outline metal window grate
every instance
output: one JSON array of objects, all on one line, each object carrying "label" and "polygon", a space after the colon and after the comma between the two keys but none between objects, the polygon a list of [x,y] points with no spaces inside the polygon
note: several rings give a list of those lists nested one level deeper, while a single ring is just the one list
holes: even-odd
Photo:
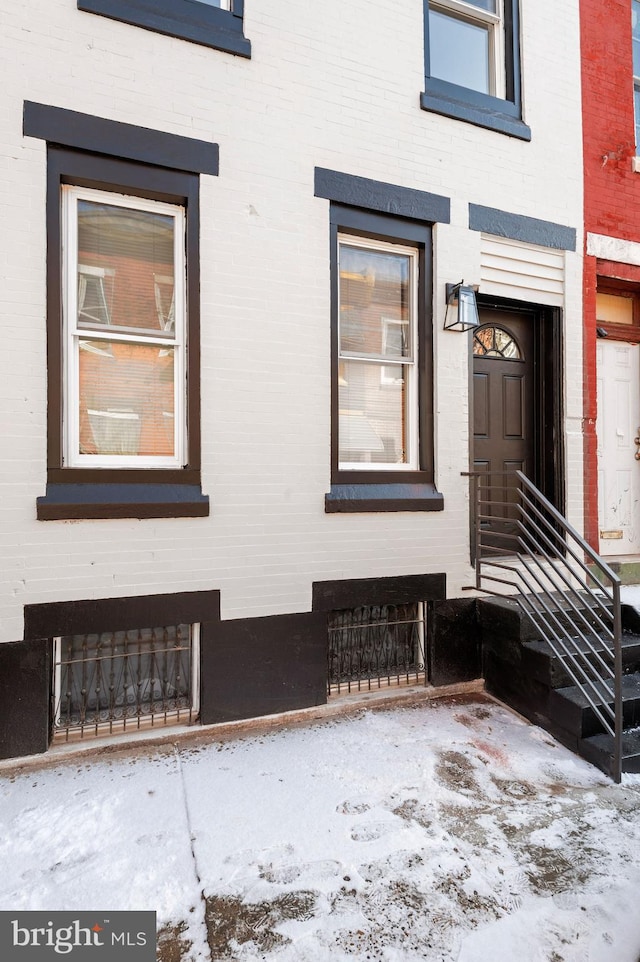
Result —
[{"label": "metal window grate", "polygon": [[194,647],[197,642],[197,626],[179,625],[60,637],[55,640],[54,672],[54,735],[65,739],[192,721],[197,711],[193,685]]},{"label": "metal window grate", "polygon": [[367,690],[402,684],[425,682],[424,633],[424,606],[421,602],[412,604],[368,606],[330,612],[328,622],[328,694]]}]

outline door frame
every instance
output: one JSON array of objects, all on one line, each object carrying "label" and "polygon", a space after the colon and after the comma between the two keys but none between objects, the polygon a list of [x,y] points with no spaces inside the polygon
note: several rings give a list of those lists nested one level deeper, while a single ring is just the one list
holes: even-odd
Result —
[{"label": "door frame", "polygon": [[[564,357],[563,318],[561,308],[552,307],[488,295],[477,294],[478,312],[487,309],[504,313],[507,328],[509,314],[517,313],[529,316],[533,327],[533,397],[534,475],[531,479],[561,514],[565,513],[566,490],[565,471],[564,393],[563,388]],[[474,455],[473,418],[474,414],[474,361],[472,332],[469,338],[469,471],[473,471]],[[471,564],[475,565],[475,504],[473,498],[473,482],[470,478],[470,546]]]}]

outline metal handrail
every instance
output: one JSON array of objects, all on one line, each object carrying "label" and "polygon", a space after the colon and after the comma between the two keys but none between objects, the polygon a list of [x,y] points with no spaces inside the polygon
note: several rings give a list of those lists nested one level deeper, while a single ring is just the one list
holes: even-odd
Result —
[{"label": "metal handrail", "polygon": [[[612,774],[616,783],[621,781],[623,757],[622,645],[620,579],[571,524],[521,471],[484,473],[472,471],[464,474],[472,480],[475,509],[475,560],[476,588],[499,597],[512,597],[557,657],[614,743]],[[513,501],[505,497],[504,488],[508,484]],[[499,486],[503,488],[494,499],[492,489]]]}]

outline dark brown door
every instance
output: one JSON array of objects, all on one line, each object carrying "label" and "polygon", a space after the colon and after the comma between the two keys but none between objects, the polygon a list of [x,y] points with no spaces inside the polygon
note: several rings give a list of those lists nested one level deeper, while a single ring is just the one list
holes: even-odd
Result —
[{"label": "dark brown door", "polygon": [[490,516],[481,522],[484,530],[482,542],[496,548],[513,549],[513,536],[518,530],[508,521],[516,520],[513,471],[520,470],[534,481],[533,329],[530,315],[484,309],[480,314],[481,325],[474,333],[473,369],[474,383],[474,441],[473,448],[474,470],[484,475],[485,493],[494,504],[492,508],[483,508],[480,514]]}]

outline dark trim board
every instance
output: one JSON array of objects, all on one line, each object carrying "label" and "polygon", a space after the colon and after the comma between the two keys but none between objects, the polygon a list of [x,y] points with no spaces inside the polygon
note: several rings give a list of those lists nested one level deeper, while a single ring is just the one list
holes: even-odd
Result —
[{"label": "dark trim board", "polygon": [[404,187],[327,169],[316,167],[314,178],[314,196],[350,206],[430,223],[435,222],[450,223],[450,198],[416,189]]},{"label": "dark trim board", "polygon": [[24,609],[24,640],[49,639],[59,636],[160,626],[220,621],[220,592],[216,590],[71,601],[26,605]]},{"label": "dark trim board", "polygon": [[46,496],[36,499],[38,520],[73,520],[111,518],[205,517],[209,515],[209,498],[201,492],[200,485],[149,483],[134,484],[72,483],[48,484]]},{"label": "dark trim board", "polygon": [[431,574],[405,575],[375,578],[341,580],[314,582],[312,590],[312,611],[330,611],[372,605],[397,604],[441,600],[446,597],[446,575],[442,573]]},{"label": "dark trim board", "polygon": [[531,129],[522,119],[519,7],[519,0],[504,0],[504,13],[505,60],[504,64],[505,90],[505,99],[477,91],[431,76],[429,24],[429,0],[424,0],[424,33],[425,89],[420,101],[422,109],[459,120],[525,141],[531,141]]},{"label": "dark trim board", "polygon": [[111,120],[58,107],[25,101],[23,113],[23,134],[53,144],[116,157],[120,159],[139,162],[186,172],[217,175],[219,168],[219,148],[217,143],[209,142]]},{"label": "dark trim board", "polygon": [[469,228],[474,231],[478,231],[519,241],[557,249],[572,251],[576,251],[576,229],[540,219],[469,203]]},{"label": "dark trim board", "polygon": [[327,703],[327,630],[326,615],[322,612],[302,613],[224,621],[214,626],[215,638],[201,635],[201,720],[203,724],[220,723],[306,708]]},{"label": "dark trim board", "polygon": [[51,645],[47,639],[36,638],[28,641],[0,644],[0,758],[4,759],[43,753],[47,750],[49,742],[49,702],[52,661]]},{"label": "dark trim board", "polygon": [[[330,209],[331,354],[331,489],[325,498],[325,512],[442,510],[444,500],[434,486],[433,396],[433,335],[431,310],[432,290],[432,228],[429,222],[394,217],[378,212],[331,202]],[[378,239],[415,246],[418,259],[418,348],[417,365],[418,387],[418,409],[414,414],[418,420],[419,435],[418,470],[405,471],[363,470],[341,470],[339,466],[339,393],[338,382],[339,360],[339,234]]]},{"label": "dark trim board", "polygon": [[[38,500],[37,517],[43,521],[105,518],[200,517],[209,514],[208,502],[200,488],[200,332],[199,174],[143,164],[108,156],[47,145],[47,344],[48,400],[47,410],[48,480],[46,495]],[[63,398],[64,352],[62,310],[62,247],[60,191],[63,184],[103,189],[182,205],[186,211],[187,293],[187,377],[186,400],[188,463],[183,469],[89,469],[67,468],[63,462]]]},{"label": "dark trim board", "polygon": [[230,11],[192,0],[77,0],[77,6],[79,10],[100,15],[145,29],[202,45],[246,58],[251,57],[251,43],[243,34],[243,14],[244,0],[232,0]]},{"label": "dark trim board", "polygon": [[444,510],[444,496],[430,483],[391,483],[363,484],[332,484],[330,492],[325,495],[325,513],[436,511]]},{"label": "dark trim board", "polygon": [[[472,92],[429,77],[425,84],[425,91],[421,94],[420,103],[423,110],[459,120],[527,142],[531,140],[531,128],[517,116],[518,111],[511,111],[504,108],[514,106],[495,97],[487,97],[485,102],[475,103],[466,98]],[[463,96],[455,96],[455,91],[459,91]]]}]

